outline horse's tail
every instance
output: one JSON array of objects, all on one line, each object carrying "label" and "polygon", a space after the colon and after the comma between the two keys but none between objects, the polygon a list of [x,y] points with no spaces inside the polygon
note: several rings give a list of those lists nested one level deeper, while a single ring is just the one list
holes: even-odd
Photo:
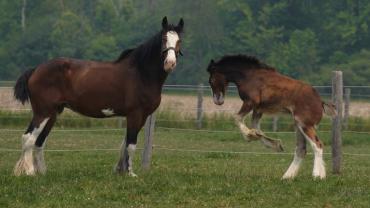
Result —
[{"label": "horse's tail", "polygon": [[18,79],[14,87],[14,97],[23,104],[27,101],[29,100],[29,94],[30,96],[28,85],[28,81],[35,69],[36,68],[32,68],[25,71]]},{"label": "horse's tail", "polygon": [[333,117],[337,116],[337,112],[334,104],[330,103],[322,102],[322,106],[325,114],[329,116]]}]

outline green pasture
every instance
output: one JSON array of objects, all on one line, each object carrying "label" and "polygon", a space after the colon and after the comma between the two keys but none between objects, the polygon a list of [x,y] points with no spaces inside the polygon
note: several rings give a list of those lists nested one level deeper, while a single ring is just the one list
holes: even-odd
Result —
[{"label": "green pasture", "polygon": [[[135,160],[134,168],[139,177],[135,178],[113,174],[113,167],[118,158],[118,152],[125,130],[117,129],[117,120],[112,119],[97,121],[67,114],[61,120],[56,128],[51,134],[47,142],[45,155],[48,171],[45,176],[27,177],[16,177],[12,175],[12,169],[20,154],[17,150],[21,148],[20,138],[28,115],[18,115],[18,122],[1,123],[0,138],[0,207],[370,207],[370,134],[348,132],[343,134],[343,166],[341,175],[331,174],[330,133],[323,131],[318,133],[325,143],[325,158],[328,175],[326,181],[314,180],[311,176],[313,161],[310,149],[298,177],[290,181],[284,181],[280,179],[292,160],[295,142],[294,133],[270,133],[268,134],[282,140],[286,151],[278,155],[258,142],[246,143],[233,127],[230,119],[224,114],[205,119],[205,131],[193,131],[194,124],[190,121],[186,124],[171,114],[162,112],[157,114],[152,164],[149,172],[140,169],[143,136],[141,132]],[[165,123],[166,119],[179,120],[179,122]],[[2,116],[8,115],[16,118],[15,114],[2,112]],[[360,120],[365,124],[369,121]],[[215,121],[212,125],[211,119]]]}]

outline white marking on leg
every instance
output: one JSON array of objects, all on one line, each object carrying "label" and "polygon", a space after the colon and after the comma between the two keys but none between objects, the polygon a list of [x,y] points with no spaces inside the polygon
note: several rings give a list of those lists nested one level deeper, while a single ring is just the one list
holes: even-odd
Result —
[{"label": "white marking on leg", "polygon": [[34,161],[35,169],[38,173],[45,174],[46,172],[46,167],[44,159],[44,156],[43,147],[36,147],[34,148],[35,152]]},{"label": "white marking on leg", "polygon": [[23,141],[22,149],[23,151],[21,157],[16,164],[14,171],[14,174],[17,176],[21,175],[23,172],[27,175],[34,175],[35,173],[34,161],[33,156],[33,148],[35,147],[35,143],[37,138],[40,134],[41,132],[44,128],[49,118],[46,118],[39,126],[38,128],[34,128],[32,132],[30,133],[24,134],[22,137],[22,143]]},{"label": "white marking on leg", "polygon": [[297,153],[297,149],[296,149],[293,161],[292,162],[287,170],[283,176],[282,179],[291,179],[295,177],[297,175],[302,162],[303,158],[300,157]]},{"label": "white marking on leg", "polygon": [[115,114],[113,109],[107,108],[109,109],[105,109],[101,110],[102,113],[107,116],[111,116]]},{"label": "white marking on leg", "polygon": [[308,136],[309,135],[306,135],[301,126],[298,126],[298,128],[304,136],[309,143],[310,143],[314,153],[314,162],[313,173],[313,177],[317,178],[318,176],[320,179],[324,179],[326,176],[325,164],[323,158],[323,149],[318,147],[317,146]]},{"label": "white marking on leg", "polygon": [[129,176],[136,177],[138,176],[133,172],[133,160],[136,148],[136,145],[134,144],[129,144],[127,148],[129,158],[128,161],[128,166]]},{"label": "white marking on leg", "polygon": [[236,117],[235,115],[235,120],[236,124],[239,128],[243,136],[246,141],[250,141],[250,138],[249,140],[248,135],[250,132],[249,128],[245,126],[244,122],[244,118],[241,116],[237,115]]}]

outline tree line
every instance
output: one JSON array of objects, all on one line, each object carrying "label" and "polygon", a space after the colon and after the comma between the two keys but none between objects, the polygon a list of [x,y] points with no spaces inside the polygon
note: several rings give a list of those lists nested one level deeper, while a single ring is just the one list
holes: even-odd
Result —
[{"label": "tree line", "polygon": [[331,70],[343,70],[345,85],[370,85],[370,2],[365,0],[302,0],[298,1],[286,0],[208,0],[194,1],[172,0],[145,0],[141,1],[127,0],[32,0],[8,1],[2,0],[0,4],[0,80],[14,80],[24,70],[56,57],[71,57],[81,59],[108,61],[116,59],[124,49],[135,47],[160,30],[162,17],[167,16],[170,22],[177,23],[181,16],[185,21],[185,32],[182,45],[184,54],[175,72],[168,79],[167,84],[195,84],[207,82],[206,66],[211,58],[219,58],[226,54],[237,54],[241,53],[255,56],[284,74],[311,82],[313,84],[330,84]]}]

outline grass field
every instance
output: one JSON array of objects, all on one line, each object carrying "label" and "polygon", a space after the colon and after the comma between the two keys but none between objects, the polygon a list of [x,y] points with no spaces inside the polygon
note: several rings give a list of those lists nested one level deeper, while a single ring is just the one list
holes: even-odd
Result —
[{"label": "grass field", "polygon": [[[118,158],[118,151],[124,131],[53,131],[46,146],[47,150],[77,150],[75,151],[49,151],[45,154],[48,171],[45,176],[29,177],[12,177],[12,169],[20,153],[12,151],[4,151],[4,149],[20,149],[20,136],[22,132],[0,131],[0,173],[0,207],[357,207],[370,207],[370,156],[344,154],[343,159],[343,168],[341,176],[331,175],[331,162],[330,155],[325,155],[328,177],[325,181],[313,180],[311,176],[313,160],[313,156],[308,154],[297,179],[290,181],[281,181],[281,177],[290,164],[295,142],[293,133],[271,135],[282,139],[286,151],[282,154],[258,154],[260,153],[273,153],[257,142],[245,143],[238,132],[217,133],[168,130],[157,128],[154,140],[155,144],[151,170],[147,172],[140,170],[141,150],[137,150],[134,167],[139,178],[133,178],[113,174],[112,169]],[[370,154],[370,139],[368,134],[345,133],[343,152],[355,154]],[[329,133],[320,133],[320,137],[326,142],[325,152],[330,154]],[[178,151],[169,149],[203,150],[209,152]],[[138,148],[142,146],[144,136],[140,135]],[[229,153],[231,152],[255,152],[253,153]],[[90,149],[101,149],[95,151]]]}]

